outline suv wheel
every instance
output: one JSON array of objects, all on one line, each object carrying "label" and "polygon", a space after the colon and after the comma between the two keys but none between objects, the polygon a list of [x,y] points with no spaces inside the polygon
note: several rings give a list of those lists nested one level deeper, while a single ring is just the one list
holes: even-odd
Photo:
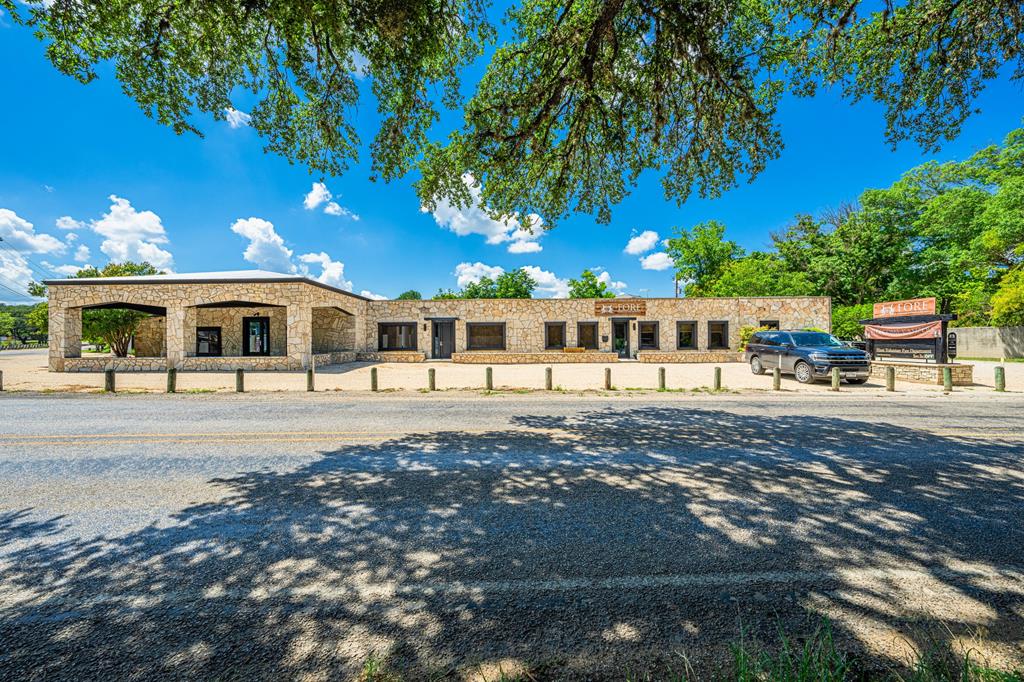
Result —
[{"label": "suv wheel", "polygon": [[754,375],[762,375],[765,373],[765,369],[762,364],[762,363],[758,356],[753,356],[750,361],[750,366],[751,370]]},{"label": "suv wheel", "polygon": [[795,379],[802,384],[810,384],[815,382],[815,379],[813,371],[810,365],[803,361],[798,361],[794,368]]}]

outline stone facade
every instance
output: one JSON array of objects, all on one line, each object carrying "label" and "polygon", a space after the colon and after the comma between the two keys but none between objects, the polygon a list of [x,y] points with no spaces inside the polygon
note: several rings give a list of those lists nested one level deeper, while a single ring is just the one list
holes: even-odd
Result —
[{"label": "stone facade", "polygon": [[[429,357],[433,356],[431,318],[455,319],[455,361],[467,361],[466,323],[483,322],[505,323],[505,352],[532,354],[545,351],[545,322],[565,322],[566,346],[576,346],[578,342],[577,322],[598,322],[599,351],[612,353],[612,316],[596,316],[594,299],[481,299],[474,300],[370,301],[362,346],[367,349],[377,348],[379,323],[415,323],[417,349]],[[678,362],[693,361],[689,351],[676,353],[676,321],[696,321],[698,351],[714,351],[713,360],[717,362],[722,353],[708,347],[708,322],[728,322],[729,349],[738,349],[740,328],[746,325],[757,326],[763,321],[775,321],[783,328],[818,327],[829,330],[831,322],[831,306],[829,297],[764,297],[760,298],[642,299],[646,309],[644,316],[629,316],[630,338],[629,357],[640,357],[638,321],[658,321],[658,351],[669,354],[654,362]]]},{"label": "stone facade", "polygon": [[64,372],[100,372],[110,369],[117,371],[163,371],[167,369],[166,357],[114,357],[107,355],[90,356],[65,359]]},{"label": "stone facade", "polygon": [[[208,280],[171,275],[154,278],[112,278],[101,280],[55,280],[50,285],[50,366],[53,371],[80,370],[97,365],[80,360],[82,309],[119,303],[154,314],[144,322],[135,340],[136,362],[144,356],[164,361],[161,365],[185,370],[244,369],[295,370],[308,367],[315,354],[317,364],[356,359],[379,362],[418,362],[434,357],[432,322],[436,319],[454,322],[453,362],[503,364],[523,362],[554,363],[615,362],[619,357],[613,349],[613,319],[627,325],[629,342],[623,356],[653,363],[690,362],[727,362],[736,358],[740,328],[772,321],[783,328],[830,327],[830,300],[826,297],[792,297],[673,299],[615,299],[642,312],[612,316],[597,313],[608,301],[558,299],[371,301],[306,279],[260,272],[263,281],[245,279],[242,272],[238,279]],[[546,348],[546,323],[564,323],[564,345],[571,348],[579,345],[578,323],[597,323],[598,349],[579,353]],[[242,356],[243,318],[256,316],[269,318],[270,356]],[[467,347],[467,323],[502,323],[505,347],[499,350]],[[379,348],[379,323],[405,323],[415,330],[415,348]],[[197,357],[196,330],[201,327],[221,328],[222,357]],[[677,322],[693,322],[696,327],[696,349],[677,349]],[[727,348],[708,348],[710,322],[727,324]],[[640,348],[640,328],[648,323],[657,323],[654,345]]]},{"label": "stone facade", "polygon": [[[158,345],[165,366],[186,370],[245,368],[258,369],[302,369],[310,364],[316,338],[317,352],[326,353],[355,350],[355,340],[365,336],[366,299],[310,281],[282,276],[282,281],[177,281],[170,275],[164,280],[145,281],[113,278],[102,282],[69,279],[49,282],[50,337],[49,341],[50,369],[56,371],[92,366],[89,362],[80,362],[82,334],[81,315],[84,308],[116,303],[131,307],[163,310],[147,322],[141,341],[142,350],[150,354]],[[241,354],[242,317],[258,311],[271,317],[270,338],[271,356],[236,357]],[[195,357],[197,326],[221,326],[223,357]],[[163,337],[157,331],[163,319]],[[314,317],[318,321],[319,331],[314,329]]]},{"label": "stone facade", "polygon": [[952,381],[954,386],[968,386],[973,384],[973,365],[960,363],[942,364],[932,364],[905,362],[879,361],[871,361],[870,378],[884,382],[887,367],[894,367],[896,371],[895,376],[897,382],[903,381],[913,383],[936,385],[943,385],[943,368],[948,367],[952,369]]}]

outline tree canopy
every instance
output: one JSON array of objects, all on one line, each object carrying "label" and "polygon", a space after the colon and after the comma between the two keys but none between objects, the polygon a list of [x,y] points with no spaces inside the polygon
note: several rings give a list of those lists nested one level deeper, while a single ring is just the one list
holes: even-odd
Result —
[{"label": "tree canopy", "polygon": [[[431,208],[441,198],[463,205],[476,200],[462,179],[468,174],[483,186],[479,201],[495,215],[539,214],[550,226],[571,211],[594,213],[604,222],[645,170],[660,173],[666,197],[684,202],[693,190],[709,198],[760,172],[780,152],[782,141],[775,117],[783,92],[804,96],[833,85],[849,100],[869,99],[882,104],[889,141],[912,139],[928,150],[957,134],[983,87],[1009,62],[1013,77],[1024,77],[1024,10],[1019,0],[890,0],[886,2],[797,0],[519,0],[505,16],[507,39],[494,49],[496,31],[485,0],[348,0],[300,3],[263,0],[208,0],[196,3],[162,3],[133,0],[57,0],[29,4],[0,0],[15,23],[29,26],[45,42],[46,55],[57,70],[87,84],[98,76],[100,63],[111,63],[124,91],[150,116],[180,133],[200,133],[199,113],[223,120],[239,101],[252,101],[249,124],[264,138],[267,149],[320,174],[341,175],[358,159],[362,143],[353,124],[364,78],[381,118],[370,146],[372,176],[392,180],[416,168],[421,202]],[[442,109],[460,107],[463,70],[484,54],[490,61],[463,108],[464,122],[454,131],[431,131]]]},{"label": "tree canopy", "polygon": [[420,292],[416,290],[407,290],[399,295],[396,300],[421,300],[422,296]]},{"label": "tree canopy", "polygon": [[668,251],[675,260],[678,276],[686,282],[687,296],[752,296],[812,294],[833,297],[833,326],[844,336],[860,332],[856,320],[870,316],[870,304],[877,301],[922,296],[936,296],[943,310],[958,314],[959,325],[1016,325],[1024,322],[1024,128],[1011,132],[1001,144],[982,149],[963,162],[927,163],[912,169],[889,188],[865,190],[856,206],[844,206],[818,216],[800,215],[785,229],[772,235],[773,250],[744,254],[735,243],[725,238],[725,227],[713,221],[682,231],[670,241]]},{"label": "tree canopy", "polygon": [[468,283],[460,292],[442,289],[432,298],[436,300],[451,299],[468,299],[531,298],[537,283],[525,269],[522,268],[502,273],[493,279],[485,276],[475,282]]},{"label": "tree canopy", "polygon": [[579,280],[570,278],[569,283],[569,299],[596,298],[614,298],[616,294],[609,289],[606,282],[599,280],[597,275],[591,269],[584,269]]}]

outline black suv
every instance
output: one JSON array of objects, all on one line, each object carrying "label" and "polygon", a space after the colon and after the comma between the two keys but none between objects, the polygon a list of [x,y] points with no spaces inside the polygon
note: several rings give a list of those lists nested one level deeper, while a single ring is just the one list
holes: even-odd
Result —
[{"label": "black suv", "polygon": [[800,383],[809,384],[820,378],[829,378],[833,368],[838,366],[842,377],[852,384],[862,384],[868,379],[870,367],[868,354],[864,351],[853,347],[824,332],[791,330],[757,332],[751,338],[745,351],[745,356],[754,374],[761,375],[779,366],[782,373],[792,373]]}]

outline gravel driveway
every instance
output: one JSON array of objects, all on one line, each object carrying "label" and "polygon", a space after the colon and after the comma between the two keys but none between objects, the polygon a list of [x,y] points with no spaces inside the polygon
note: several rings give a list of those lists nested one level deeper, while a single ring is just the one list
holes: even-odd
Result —
[{"label": "gravel driveway", "polygon": [[482,400],[355,399],[301,395],[1,396],[0,425],[0,679],[352,679],[370,654],[383,655],[409,678],[484,678],[498,671],[532,670],[536,679],[621,679],[629,672],[678,670],[684,654],[701,671],[710,671],[743,626],[749,637],[772,642],[779,626],[799,634],[828,614],[840,639],[875,665],[892,665],[928,632],[939,631],[949,647],[968,642],[996,665],[1024,664],[1024,406],[1019,397],[985,402],[952,398],[652,401],[497,398]]}]

